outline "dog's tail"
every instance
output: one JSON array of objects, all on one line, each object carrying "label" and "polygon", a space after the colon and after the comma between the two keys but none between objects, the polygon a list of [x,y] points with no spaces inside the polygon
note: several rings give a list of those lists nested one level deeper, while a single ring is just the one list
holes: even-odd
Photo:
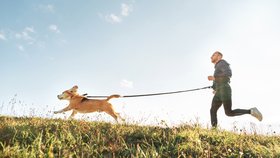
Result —
[{"label": "dog's tail", "polygon": [[116,94],[114,95],[110,95],[112,96],[107,97],[106,101],[108,101],[113,98],[118,98],[122,96]]}]

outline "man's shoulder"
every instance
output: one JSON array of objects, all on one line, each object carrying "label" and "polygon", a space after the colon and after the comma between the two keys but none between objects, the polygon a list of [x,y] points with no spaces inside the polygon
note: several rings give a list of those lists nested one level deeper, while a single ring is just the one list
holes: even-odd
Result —
[{"label": "man's shoulder", "polygon": [[222,65],[220,66],[225,65],[230,65],[226,60],[222,59],[215,65]]}]

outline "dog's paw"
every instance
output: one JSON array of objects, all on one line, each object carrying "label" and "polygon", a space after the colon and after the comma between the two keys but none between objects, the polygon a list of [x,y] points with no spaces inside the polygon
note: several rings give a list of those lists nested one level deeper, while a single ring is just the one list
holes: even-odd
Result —
[{"label": "dog's paw", "polygon": [[125,119],[120,117],[117,118],[117,123],[122,124],[126,123],[125,122]]}]

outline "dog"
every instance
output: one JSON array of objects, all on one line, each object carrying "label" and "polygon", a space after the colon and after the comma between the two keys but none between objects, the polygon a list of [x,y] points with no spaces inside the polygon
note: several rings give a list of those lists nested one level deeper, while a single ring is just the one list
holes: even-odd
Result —
[{"label": "dog", "polygon": [[88,99],[86,96],[86,94],[82,95],[79,95],[77,92],[78,86],[73,86],[71,89],[67,90],[66,90],[61,94],[56,97],[61,100],[67,100],[69,101],[69,105],[63,109],[58,111],[53,112],[56,113],[54,114],[61,113],[68,111],[73,110],[72,113],[69,118],[74,118],[75,114],[80,113],[102,112],[105,112],[111,116],[116,120],[117,123],[120,118],[123,122],[124,120],[119,115],[119,113],[116,113],[113,108],[112,104],[108,102],[109,100],[113,98],[118,98],[122,96],[118,95],[112,95],[108,97],[105,99],[100,100],[94,99]]}]

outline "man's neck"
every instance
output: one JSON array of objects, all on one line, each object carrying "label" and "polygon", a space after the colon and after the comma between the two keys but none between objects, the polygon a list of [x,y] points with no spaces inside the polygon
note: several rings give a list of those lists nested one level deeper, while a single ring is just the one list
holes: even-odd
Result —
[{"label": "man's neck", "polygon": [[214,61],[214,65],[215,65],[220,61],[223,59],[218,59],[215,63]]}]

